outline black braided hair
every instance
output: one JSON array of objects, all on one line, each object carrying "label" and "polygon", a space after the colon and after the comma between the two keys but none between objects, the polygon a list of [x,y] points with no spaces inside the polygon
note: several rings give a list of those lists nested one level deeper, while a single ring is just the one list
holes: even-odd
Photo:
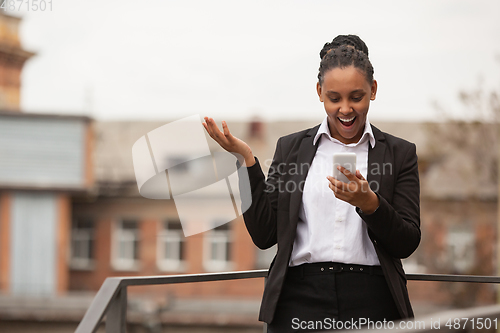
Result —
[{"label": "black braided hair", "polygon": [[331,43],[326,43],[320,53],[321,60],[319,69],[318,78],[320,84],[322,84],[324,75],[326,72],[334,68],[343,68],[353,66],[361,71],[365,74],[367,81],[371,84],[373,81],[373,76],[374,72],[373,67],[368,57],[368,49],[365,43],[356,35],[339,35],[333,39]]},{"label": "black braided hair", "polygon": [[324,46],[320,53],[321,60],[327,52],[331,49],[333,49],[343,45],[349,45],[354,47],[354,48],[363,52],[368,56],[369,55],[367,45],[356,35],[339,35],[333,39],[331,43],[326,42]]}]

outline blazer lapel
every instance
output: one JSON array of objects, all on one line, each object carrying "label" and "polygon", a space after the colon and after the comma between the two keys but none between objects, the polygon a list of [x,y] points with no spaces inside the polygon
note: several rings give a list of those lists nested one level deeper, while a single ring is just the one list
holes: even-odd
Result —
[{"label": "blazer lapel", "polygon": [[302,200],[302,195],[306,177],[313,160],[319,144],[319,139],[314,146],[313,144],[313,140],[318,130],[319,124],[307,132],[306,136],[301,141],[298,152],[296,161],[294,162],[298,171],[291,179],[295,186],[297,186],[298,190],[292,191],[290,201],[290,219],[292,224],[291,228],[295,231],[298,220],[299,212]]},{"label": "blazer lapel", "polygon": [[373,148],[369,144],[368,159],[368,163],[367,170],[368,170],[367,181],[369,182],[371,190],[379,192],[381,183],[382,173],[382,169],[385,158],[385,153],[386,149],[385,138],[383,134],[379,129],[372,125],[372,131],[376,141],[375,145]]}]

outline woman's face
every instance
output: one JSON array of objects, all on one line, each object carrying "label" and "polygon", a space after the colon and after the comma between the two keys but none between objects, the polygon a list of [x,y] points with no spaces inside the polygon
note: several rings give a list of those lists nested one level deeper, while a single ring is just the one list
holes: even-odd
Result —
[{"label": "woman's face", "polygon": [[365,75],[353,66],[343,68],[334,68],[325,73],[323,77],[323,85],[317,84],[317,91],[321,102],[323,102],[328,118],[328,123],[331,136],[346,144],[358,142],[362,135],[369,107],[370,101],[375,99],[377,88],[377,83],[374,79],[372,85],[367,81]]}]

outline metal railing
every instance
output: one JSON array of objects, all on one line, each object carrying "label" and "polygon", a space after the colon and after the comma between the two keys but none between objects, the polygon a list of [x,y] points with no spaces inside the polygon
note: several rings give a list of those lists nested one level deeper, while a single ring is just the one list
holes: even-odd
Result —
[{"label": "metal railing", "polygon": [[[99,290],[85,314],[82,320],[77,328],[76,333],[94,333],[98,328],[104,316],[107,315],[105,327],[107,333],[124,333],[126,329],[127,291],[128,286],[171,284],[230,280],[267,277],[268,269],[258,270],[214,273],[158,276],[114,277],[107,278]],[[432,274],[406,274],[408,280],[421,281],[460,282],[488,283],[500,284],[500,277],[493,276],[454,275]],[[489,310],[488,315],[492,315],[491,312],[498,316],[500,313],[500,307],[497,309]],[[266,324],[263,332],[267,332]],[[470,315],[461,319],[472,317]]]}]

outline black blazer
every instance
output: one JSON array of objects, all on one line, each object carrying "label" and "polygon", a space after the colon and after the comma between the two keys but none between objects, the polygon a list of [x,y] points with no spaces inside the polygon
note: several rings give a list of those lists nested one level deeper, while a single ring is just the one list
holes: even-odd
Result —
[{"label": "black blazer", "polygon": [[[374,213],[366,215],[357,207],[356,211],[367,225],[369,236],[373,243],[390,290],[402,318],[413,317],[406,284],[406,278],[400,259],[405,258],[412,254],[419,244],[421,235],[420,229],[419,182],[416,148],[414,144],[381,131],[372,125],[372,130],[377,143],[373,149],[369,145],[368,160],[368,174],[366,178],[371,188],[379,197],[380,205]],[[313,139],[320,125],[283,137],[278,140],[272,164],[266,181],[258,160],[255,164],[247,169],[250,181],[252,201],[248,210],[243,214],[246,227],[254,243],[261,249],[266,249],[278,243],[277,254],[271,263],[260,309],[259,320],[269,323],[272,321],[287,270],[296,233],[296,229],[303,192],[299,190],[292,191],[295,185],[302,190],[310,166],[315,155],[319,141],[313,146]]]}]

